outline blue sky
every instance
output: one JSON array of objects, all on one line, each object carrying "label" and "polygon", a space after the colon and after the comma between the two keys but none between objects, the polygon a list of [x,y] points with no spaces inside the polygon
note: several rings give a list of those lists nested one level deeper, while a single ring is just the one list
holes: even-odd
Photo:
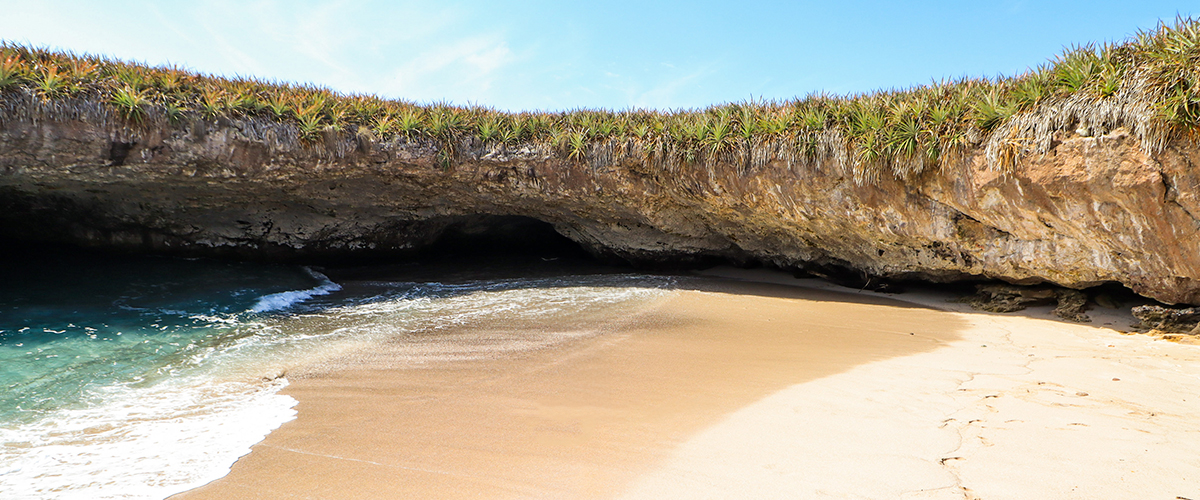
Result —
[{"label": "blue sky", "polygon": [[1042,63],[1071,44],[1123,39],[1141,28],[1199,11],[1186,4],[1155,1],[977,1],[883,2],[852,0],[833,2],[706,2],[443,1],[439,2],[253,0],[134,1],[0,0],[0,39],[107,55],[155,64],[175,63],[201,72],[313,83],[344,92],[369,93],[421,102],[446,100],[459,104],[473,103],[507,110],[593,108],[689,108],[754,98],[785,99],[822,91],[842,94],[916,85],[945,77],[1012,74]]}]

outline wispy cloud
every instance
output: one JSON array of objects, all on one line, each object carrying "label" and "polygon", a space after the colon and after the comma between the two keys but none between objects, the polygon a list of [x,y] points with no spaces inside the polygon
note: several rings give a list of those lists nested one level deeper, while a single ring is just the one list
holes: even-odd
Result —
[{"label": "wispy cloud", "polygon": [[386,92],[396,95],[430,99],[441,97],[460,100],[477,99],[491,89],[494,82],[504,68],[517,60],[503,37],[493,35],[463,39],[428,48],[405,62],[394,70],[390,82],[385,82]]},{"label": "wispy cloud", "polygon": [[681,102],[686,102],[691,100],[680,94],[695,93],[695,87],[707,76],[715,74],[710,65],[705,65],[687,74],[659,82],[649,89],[633,96],[630,100],[636,107],[656,108],[663,107],[670,107]]},{"label": "wispy cloud", "polygon": [[218,54],[232,72],[316,83],[347,91],[380,93],[419,100],[453,99],[461,101],[479,99],[487,93],[501,72],[517,59],[503,33],[472,30],[468,35],[460,34],[467,13],[455,7],[350,0],[316,3],[275,0],[242,1],[228,0],[200,0],[183,9],[189,24],[174,22],[160,11],[157,16],[182,38]]},{"label": "wispy cloud", "polygon": [[[149,0],[42,0],[32,1],[0,0],[0,38],[160,64],[174,62],[207,73],[250,76],[320,85],[347,92],[377,93],[424,102],[442,99],[486,104],[511,109],[558,109],[595,106],[696,107],[746,97],[752,92],[782,99],[812,91],[853,92],[928,81],[928,77],[949,74],[994,74],[998,68],[1024,68],[1067,44],[1115,38],[1187,10],[1165,0],[1107,3],[1082,15],[1076,7],[1019,0],[950,6],[939,3],[896,6],[882,2],[868,12],[849,3],[782,2],[772,7],[772,16],[750,16],[742,5],[726,2],[688,10],[627,0],[624,7],[558,2],[489,2],[481,0],[211,0],[168,2]],[[849,41],[830,46],[830,38]]]},{"label": "wispy cloud", "polygon": [[609,93],[617,93],[620,101],[627,102],[630,106],[640,108],[672,108],[691,103],[698,107],[707,97],[703,91],[704,84],[711,78],[718,74],[717,68],[721,67],[719,60],[700,63],[683,65],[664,63],[659,64],[660,70],[648,72],[637,77],[605,72],[601,87]]}]

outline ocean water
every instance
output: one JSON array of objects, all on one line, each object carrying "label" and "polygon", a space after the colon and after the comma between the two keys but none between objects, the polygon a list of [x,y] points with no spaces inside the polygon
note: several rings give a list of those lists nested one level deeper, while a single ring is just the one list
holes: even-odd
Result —
[{"label": "ocean water", "polygon": [[295,417],[295,400],[283,394],[289,370],[338,358],[381,342],[412,344],[415,362],[458,360],[562,342],[583,334],[578,331],[515,331],[482,347],[477,343],[456,344],[451,334],[455,325],[579,315],[639,304],[658,296],[672,283],[670,278],[628,274],[559,272],[527,273],[539,277],[497,277],[475,272],[396,273],[394,269],[359,268],[337,283],[315,268],[195,259],[100,256],[70,251],[8,255],[0,263],[0,499],[159,499],[215,480],[267,433]]}]

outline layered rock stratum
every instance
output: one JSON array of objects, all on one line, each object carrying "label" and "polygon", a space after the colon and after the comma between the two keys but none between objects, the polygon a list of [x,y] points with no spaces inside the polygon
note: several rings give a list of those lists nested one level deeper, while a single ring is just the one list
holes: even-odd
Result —
[{"label": "layered rock stratum", "polygon": [[1022,156],[1009,168],[995,168],[978,141],[951,160],[904,181],[891,177],[863,183],[839,162],[770,160],[759,165],[705,160],[665,171],[633,158],[596,153],[572,159],[547,148],[485,144],[468,136],[457,145],[453,161],[446,161],[437,142],[418,138],[375,139],[371,133],[325,132],[318,144],[299,140],[293,130],[252,119],[185,117],[174,121],[150,119],[140,125],[94,118],[107,113],[104,103],[72,103],[91,112],[6,113],[0,123],[0,232],[16,239],[69,242],[86,246],[186,254],[298,259],[418,249],[436,240],[448,228],[487,216],[520,216],[539,220],[593,252],[640,262],[676,262],[708,257],[761,262],[785,268],[854,269],[869,278],[947,281],[987,278],[1022,284],[1049,282],[1073,289],[1118,282],[1145,296],[1169,303],[1200,304],[1200,178],[1194,165],[1200,158],[1198,144],[1184,135],[1151,154],[1127,128],[1119,126],[1095,136],[1058,130],[1044,152]]}]

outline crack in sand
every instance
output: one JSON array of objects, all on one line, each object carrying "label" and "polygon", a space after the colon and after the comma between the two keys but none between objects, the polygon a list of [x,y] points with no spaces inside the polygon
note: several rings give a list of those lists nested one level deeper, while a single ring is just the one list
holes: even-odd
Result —
[{"label": "crack in sand", "polygon": [[[960,425],[951,425],[952,422],[962,422],[955,415],[974,409],[985,408],[987,413],[994,414],[999,412],[995,407],[982,403],[987,400],[1009,395],[1007,391],[997,391],[998,393],[986,394],[972,401],[968,401],[949,413],[940,428],[950,427],[956,434],[958,443],[956,447],[945,454],[938,462],[942,469],[954,478],[956,484],[951,487],[920,490],[916,492],[941,490],[955,487],[965,500],[978,500],[979,497],[971,493],[971,489],[965,486],[961,473],[960,466],[968,459],[970,452],[962,453],[967,440],[964,437],[964,433],[969,427],[982,428],[983,418],[973,418]],[[1010,349],[1016,348],[1011,336],[1012,331],[993,320],[987,319],[987,328],[1002,332],[996,341],[992,341],[990,345],[1001,345]],[[952,398],[962,393],[976,390],[964,387],[986,372],[959,372],[967,375],[948,395]],[[1016,367],[1025,370],[1021,375],[1030,375],[1034,371],[1030,366],[1035,359],[1026,356]],[[981,435],[976,436],[984,446],[992,445]]]}]

